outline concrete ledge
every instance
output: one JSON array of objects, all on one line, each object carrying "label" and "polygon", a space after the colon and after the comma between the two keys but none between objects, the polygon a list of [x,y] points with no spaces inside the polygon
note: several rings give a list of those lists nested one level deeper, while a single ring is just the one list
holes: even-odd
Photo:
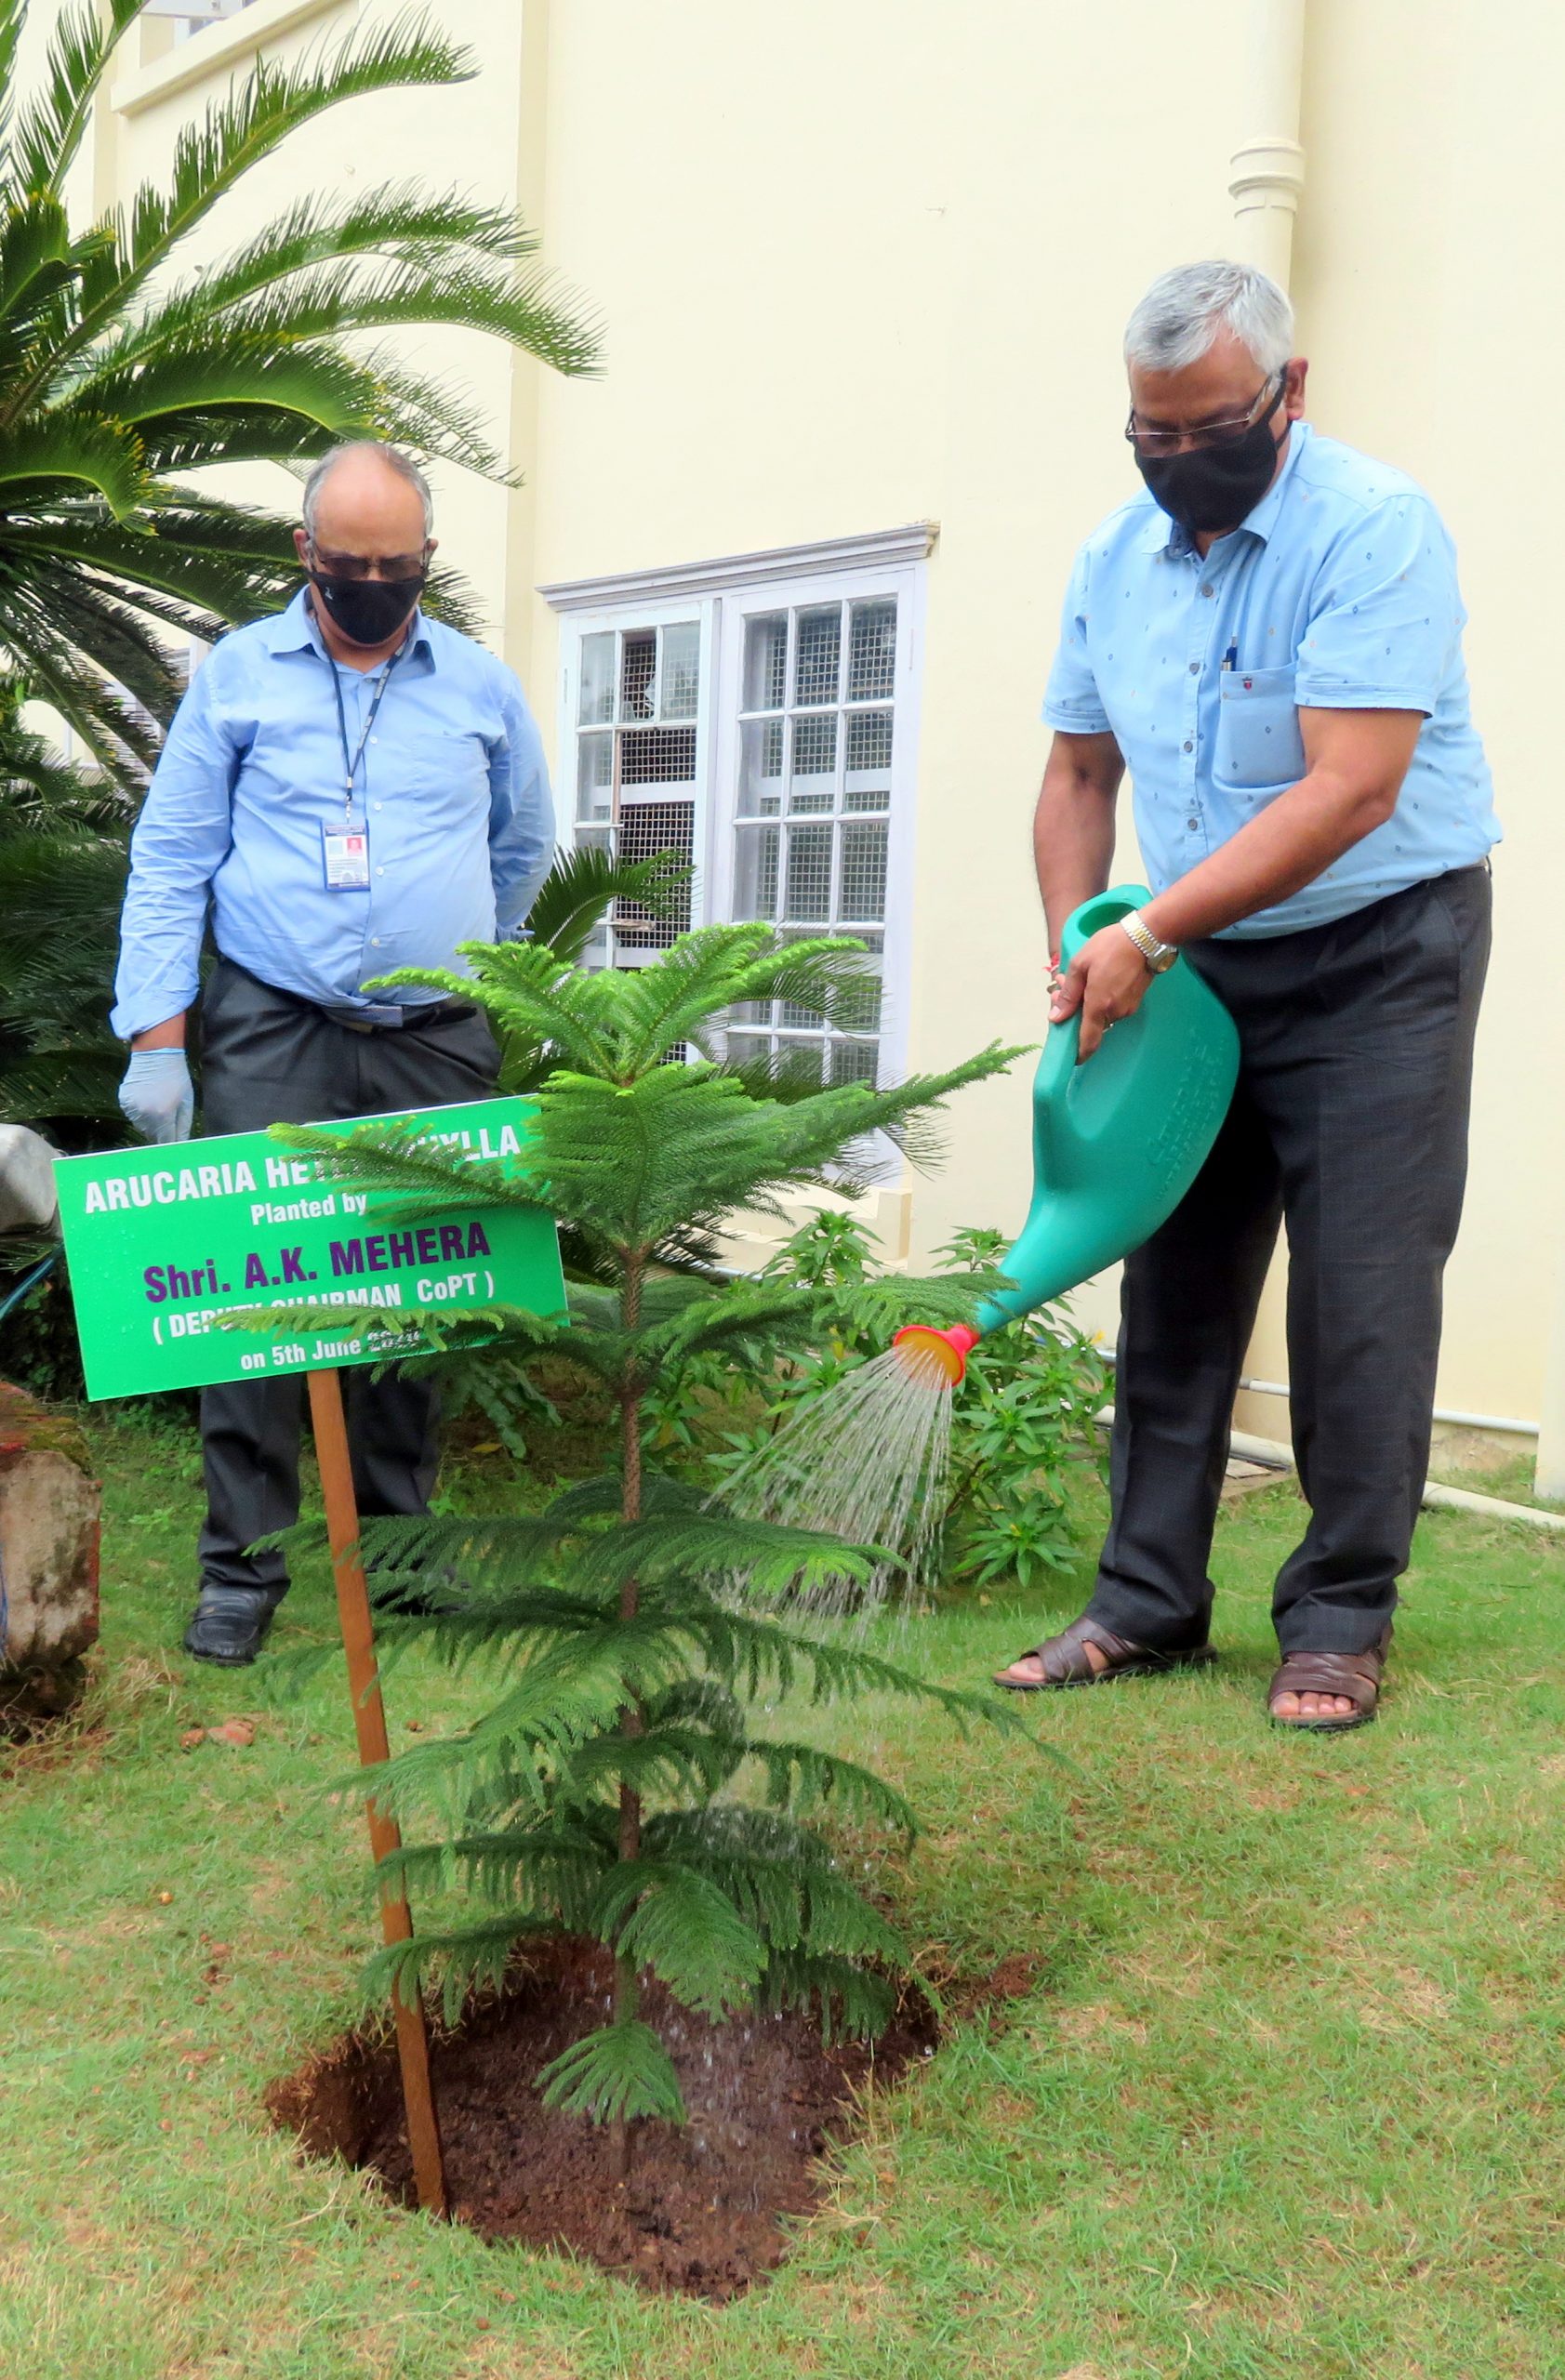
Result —
[{"label": "concrete ledge", "polygon": [[206,28],[155,61],[122,78],[110,88],[110,105],[119,114],[131,118],[182,92],[207,82],[226,81],[233,70],[245,67],[260,48],[312,20],[347,11],[356,14],[356,0],[253,0],[251,5],[232,20]]}]

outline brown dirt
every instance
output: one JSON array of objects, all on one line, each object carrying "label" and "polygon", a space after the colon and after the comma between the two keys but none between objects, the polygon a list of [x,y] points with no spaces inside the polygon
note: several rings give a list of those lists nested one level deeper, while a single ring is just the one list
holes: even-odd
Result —
[{"label": "brown dirt", "polygon": [[[825,2043],[814,2021],[795,2014],[715,2024],[674,2004],[656,1984],[644,1988],[642,2015],[660,2031],[678,2069],[690,2121],[683,2128],[648,2121],[638,2127],[632,2178],[620,2182],[607,2129],[543,2108],[534,2082],[539,2069],[605,2017],[611,1971],[595,1945],[563,1942],[538,1946],[503,1995],[476,2005],[458,2030],[433,2042],[432,2070],[453,2213],[488,2240],[565,2249],[653,2289],[729,2300],[778,2264],[788,2250],[788,2220],[808,2215],[824,2200],[830,2179],[819,2162],[829,2141],[849,2139],[856,2128],[856,2096],[869,2081],[883,2088],[935,2051],[936,2025],[921,2000],[903,2008],[879,2043]],[[372,2172],[400,2203],[416,2203],[393,2047],[385,2038],[348,2037],[272,2088],[266,2100],[273,2120],[315,2154],[334,2154]]]}]

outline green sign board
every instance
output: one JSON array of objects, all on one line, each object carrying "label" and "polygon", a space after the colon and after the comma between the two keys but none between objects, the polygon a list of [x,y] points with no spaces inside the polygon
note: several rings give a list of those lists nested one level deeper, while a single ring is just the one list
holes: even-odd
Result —
[{"label": "green sign board", "polygon": [[[357,1191],[322,1176],[316,1164],[262,1132],[60,1159],[55,1170],[88,1395],[96,1399],[374,1362],[428,1347],[412,1318],[503,1303],[562,1316],[565,1301],[555,1223],[541,1208],[485,1203],[415,1212],[404,1193]],[[415,1120],[470,1161],[508,1160],[522,1174],[533,1108],[523,1099],[497,1098],[376,1121]],[[342,1309],[341,1326],[291,1336],[214,1327],[229,1312],[305,1305]]]}]

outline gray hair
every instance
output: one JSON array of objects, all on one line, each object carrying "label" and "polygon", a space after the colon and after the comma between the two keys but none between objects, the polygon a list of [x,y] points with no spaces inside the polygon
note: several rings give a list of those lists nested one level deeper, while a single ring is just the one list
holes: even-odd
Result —
[{"label": "gray hair", "polygon": [[1179,371],[1204,356],[1223,330],[1234,334],[1267,376],[1277,373],[1292,358],[1294,325],[1291,302],[1278,284],[1257,268],[1224,259],[1209,259],[1170,270],[1157,278],[1133,311],[1125,333],[1124,350],[1127,364],[1159,372]]},{"label": "gray hair", "polygon": [[417,491],[422,502],[426,540],[432,534],[434,516],[432,494],[425,473],[405,451],[389,443],[365,439],[342,443],[328,450],[312,469],[305,483],[302,503],[303,524],[308,536],[314,538],[319,498],[323,486],[338,463],[351,456],[365,453],[376,453],[396,475]]}]

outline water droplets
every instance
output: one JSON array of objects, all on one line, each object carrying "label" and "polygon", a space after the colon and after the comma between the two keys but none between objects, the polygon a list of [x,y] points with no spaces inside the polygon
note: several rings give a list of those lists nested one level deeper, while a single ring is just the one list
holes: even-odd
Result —
[{"label": "water droplets", "polygon": [[811,1606],[836,1617],[852,1607],[882,1604],[897,1578],[925,1579],[946,1506],[952,1397],[943,1368],[903,1349],[892,1349],[851,1372],[776,1435],[763,1450],[724,1486],[722,1501],[747,1517],[826,1532],[854,1544],[882,1549],[887,1557],[865,1582],[842,1577],[816,1578],[808,1594]]}]

